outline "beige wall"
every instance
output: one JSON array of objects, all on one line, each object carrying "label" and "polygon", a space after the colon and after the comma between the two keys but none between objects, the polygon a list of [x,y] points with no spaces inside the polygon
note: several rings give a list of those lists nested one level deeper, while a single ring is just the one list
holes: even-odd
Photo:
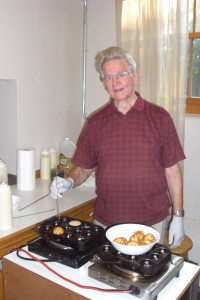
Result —
[{"label": "beige wall", "polygon": [[108,95],[103,88],[102,84],[99,80],[99,76],[94,67],[94,58],[97,52],[108,47],[116,45],[115,5],[115,0],[88,0],[88,39],[87,43],[88,45],[87,68],[87,74],[86,107],[86,115],[87,115],[106,103],[109,99]]},{"label": "beige wall", "polygon": [[[17,127],[11,120],[10,125],[17,135],[16,149],[12,147],[14,156],[18,147],[34,147],[36,151],[36,169],[40,168],[39,159],[40,150],[44,147],[55,146],[58,152],[60,143],[65,136],[69,136],[76,142],[83,124],[82,111],[82,73],[83,51],[83,0],[0,0],[0,54],[1,60],[0,79],[14,79],[17,83],[17,94],[16,98],[17,104]],[[87,83],[86,116],[105,102],[105,93],[98,80],[98,74],[94,71],[93,62],[94,56],[99,49],[115,44],[115,0],[87,0],[87,37],[88,41],[87,64]],[[6,153],[1,151],[3,142],[8,149],[13,136],[9,136],[5,141],[0,140],[0,158],[7,161],[9,172],[15,174],[16,166],[11,162]]]},{"label": "beige wall", "polygon": [[200,251],[199,253],[200,245],[200,173],[200,161],[199,157],[200,149],[200,119],[198,115],[186,115],[185,124],[185,151],[186,159],[184,163],[184,203],[185,215],[184,219],[185,229],[186,234],[192,239],[193,243],[193,247],[189,253],[189,259],[200,265]]},{"label": "beige wall", "polygon": [[[0,0],[0,56],[1,60],[0,79],[12,79],[9,85],[9,80],[3,81],[0,87],[11,86],[12,90],[0,90],[0,117],[5,119],[0,124],[0,158],[5,159],[11,173],[15,174],[16,166],[12,155],[15,155],[17,147],[31,146],[36,149],[36,168],[39,169],[39,156],[41,148],[53,146],[58,150],[61,141],[65,136],[69,136],[76,141],[83,125],[82,110],[82,64],[83,34],[83,0]],[[115,0],[87,0],[87,49],[86,116],[101,106],[109,99],[98,79],[98,75],[94,69],[94,57],[97,51],[116,44],[115,27]],[[185,225],[186,233],[193,239],[194,245],[189,254],[189,258],[200,264],[199,255],[199,211],[200,207],[199,194],[199,172],[200,162],[199,158],[200,144],[199,131],[200,121],[198,117],[191,116],[186,118],[185,152],[187,157],[184,170],[184,205],[186,210]],[[17,109],[7,110],[11,102]],[[7,100],[5,94],[9,96],[9,102],[2,102]],[[16,86],[17,95],[13,95]],[[8,120],[8,110],[10,113],[10,119]],[[4,107],[6,114],[2,111]]]}]

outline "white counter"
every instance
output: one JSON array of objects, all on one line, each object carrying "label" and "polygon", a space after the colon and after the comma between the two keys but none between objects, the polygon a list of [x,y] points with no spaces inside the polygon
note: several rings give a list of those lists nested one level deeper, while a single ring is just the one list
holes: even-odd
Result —
[{"label": "white counter", "polygon": [[[13,215],[13,227],[8,230],[0,230],[0,238],[2,238],[25,228],[33,225],[57,214],[56,200],[51,197],[52,196],[47,196],[39,201],[24,209],[20,211],[19,210],[15,211]],[[96,198],[95,187],[86,184],[81,186],[67,192],[63,194],[63,198],[58,200],[60,213],[70,209],[83,203]],[[18,190],[16,185],[11,187],[12,194],[20,196],[22,200],[18,209],[20,209],[26,206],[44,196],[49,194],[49,189],[50,185],[48,181],[44,180],[36,179],[36,188],[31,191],[22,191]]]},{"label": "white counter", "polygon": [[[130,299],[135,300],[139,298],[128,294],[111,293],[85,289],[76,286],[58,277],[43,266],[37,262],[25,261],[16,256],[16,251],[5,256],[5,258],[18,265],[36,274],[72,291],[91,299],[106,299],[115,300]],[[49,218],[57,214],[56,201],[49,196],[46,197],[22,210],[14,212],[13,228],[6,231],[0,231],[0,238],[4,237]],[[184,262],[184,265],[180,272],[180,276],[172,280],[159,294],[157,299],[168,300],[178,299],[182,292],[187,289],[194,279],[200,272],[200,267],[190,263]],[[47,265],[63,276],[75,282],[84,286],[91,286],[109,290],[111,287],[98,281],[88,277],[88,266],[92,263],[88,263],[78,269],[74,269],[58,263],[48,262]],[[60,213],[61,212],[68,210],[83,203],[96,198],[95,187],[84,185],[63,194],[63,198],[59,200]],[[14,195],[19,195],[22,199],[19,209],[44,196],[49,193],[49,182],[38,179],[36,182],[36,189],[32,191],[18,191],[15,185],[11,188]],[[33,255],[41,259],[43,258],[35,254]],[[23,248],[27,250],[27,247]]]},{"label": "white counter", "polygon": [[[135,296],[127,294],[112,293],[96,291],[95,290],[85,289],[78,287],[62,279],[54,274],[39,263],[34,261],[25,261],[17,256],[15,251],[5,256],[5,258],[18,265],[59,285],[73,291],[90,299],[101,300],[122,300],[129,299],[135,300],[139,299]],[[188,288],[194,279],[200,272],[200,267],[196,265],[186,262],[185,261],[182,269],[181,269],[179,277],[172,279],[170,283],[159,293],[157,300],[173,300],[178,299],[182,292]],[[55,271],[66,278],[71,280],[81,285],[85,286],[89,286],[96,287],[104,289],[113,289],[113,288],[94,279],[88,277],[88,267],[92,264],[89,262],[85,264],[85,265],[78,269],[74,269],[58,263],[52,262],[48,262],[47,265]],[[26,253],[20,252],[21,256],[28,257]],[[40,259],[42,259],[42,257],[32,253],[31,254]],[[23,248],[27,250],[27,247]]]}]

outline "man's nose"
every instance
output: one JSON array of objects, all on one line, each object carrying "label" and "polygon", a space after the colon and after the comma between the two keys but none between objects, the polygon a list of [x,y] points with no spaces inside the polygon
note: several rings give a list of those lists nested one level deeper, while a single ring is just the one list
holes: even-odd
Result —
[{"label": "man's nose", "polygon": [[116,84],[119,83],[120,80],[118,76],[114,76],[112,79],[112,84]]}]

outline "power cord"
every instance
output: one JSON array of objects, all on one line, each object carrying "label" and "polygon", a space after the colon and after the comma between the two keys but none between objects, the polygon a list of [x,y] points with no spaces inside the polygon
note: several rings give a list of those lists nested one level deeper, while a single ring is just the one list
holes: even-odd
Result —
[{"label": "power cord", "polygon": [[[35,261],[35,259],[22,256],[19,254],[19,251],[22,251],[22,249],[18,250],[19,249],[15,249],[11,252],[16,251],[17,256],[21,259],[29,261]],[[56,260],[46,259],[42,260],[40,261],[42,262],[58,262]]]},{"label": "power cord", "polygon": [[[110,289],[102,289],[97,287],[89,286],[85,286],[77,283],[65,277],[58,273],[47,265],[45,262],[55,262],[55,260],[41,260],[37,258],[24,249],[15,249],[11,252],[15,251],[17,252],[17,256],[22,259],[26,260],[35,261],[39,262],[41,264],[51,272],[57,276],[65,281],[74,285],[80,288],[84,289],[88,289],[102,292],[115,293],[131,293],[135,290],[133,289],[128,290]],[[30,258],[26,258],[20,255],[19,252],[21,251],[27,254]]]}]

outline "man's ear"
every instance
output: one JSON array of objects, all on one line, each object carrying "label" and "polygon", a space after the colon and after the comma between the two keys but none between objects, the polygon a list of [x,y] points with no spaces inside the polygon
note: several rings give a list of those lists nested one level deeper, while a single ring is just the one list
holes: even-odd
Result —
[{"label": "man's ear", "polygon": [[137,69],[136,72],[135,70],[133,74],[134,80],[134,85],[137,85],[138,84],[139,72]]}]

